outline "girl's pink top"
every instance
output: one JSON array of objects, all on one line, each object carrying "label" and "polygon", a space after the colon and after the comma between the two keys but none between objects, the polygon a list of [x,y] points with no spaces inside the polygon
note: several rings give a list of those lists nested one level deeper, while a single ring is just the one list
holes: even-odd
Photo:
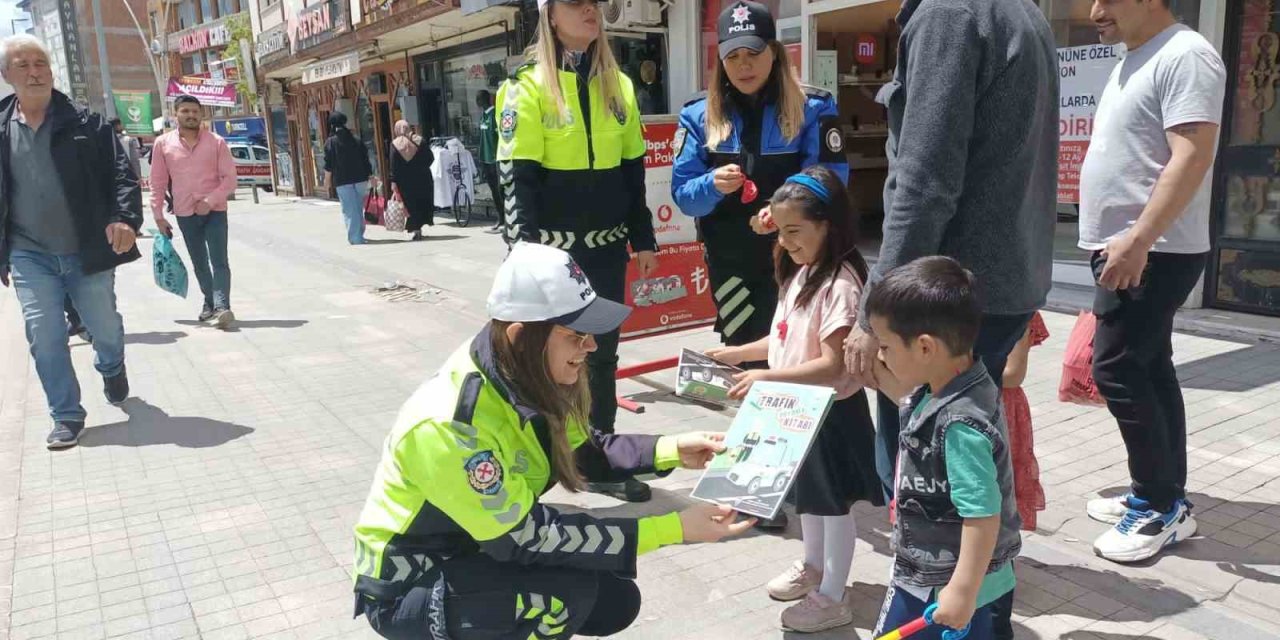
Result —
[{"label": "girl's pink top", "polygon": [[[781,369],[793,367],[820,357],[822,341],[841,329],[855,326],[862,287],[861,281],[846,262],[834,277],[829,277],[804,308],[796,308],[796,300],[810,272],[808,265],[802,267],[785,286],[775,313],[770,334],[768,360],[770,369]],[[843,371],[825,385],[835,388],[837,400],[847,398],[859,390],[860,386],[848,372]],[[786,326],[785,332],[779,328],[784,322]]]}]

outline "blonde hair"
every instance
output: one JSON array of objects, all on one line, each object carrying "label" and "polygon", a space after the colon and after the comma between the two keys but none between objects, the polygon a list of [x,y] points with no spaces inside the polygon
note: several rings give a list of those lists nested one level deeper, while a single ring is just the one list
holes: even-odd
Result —
[{"label": "blonde hair", "polygon": [[586,482],[577,467],[567,430],[571,421],[586,426],[589,420],[590,397],[586,371],[582,372],[574,385],[562,385],[554,381],[546,361],[547,344],[555,325],[549,322],[524,322],[518,339],[513,342],[506,331],[514,323],[495,320],[491,323],[490,337],[499,371],[523,401],[538,411],[546,421],[550,435],[551,463],[552,476],[565,488],[572,492],[582,491]]},{"label": "blonde hair", "polygon": [[[770,41],[767,46],[773,52],[775,59],[768,82],[775,87],[778,98],[777,113],[778,123],[785,139],[789,141],[797,137],[804,123],[805,91],[799,80],[782,44],[777,41]],[[733,123],[727,109],[727,93],[731,86],[722,59],[713,68],[707,92],[706,123],[706,148],[714,149],[732,134]]]},{"label": "blonde hair", "polygon": [[[553,3],[549,2],[539,10],[539,19],[536,39],[525,51],[525,61],[534,63],[541,80],[557,108],[558,114],[550,114],[550,122],[543,123],[553,127],[562,126],[570,120],[571,111],[565,102],[558,74],[562,62],[556,52],[557,42],[551,23],[550,13]],[[619,82],[620,70],[614,57],[602,25],[596,41],[590,73],[590,78],[599,77],[601,95],[609,110],[616,114],[626,114],[626,109]]]}]

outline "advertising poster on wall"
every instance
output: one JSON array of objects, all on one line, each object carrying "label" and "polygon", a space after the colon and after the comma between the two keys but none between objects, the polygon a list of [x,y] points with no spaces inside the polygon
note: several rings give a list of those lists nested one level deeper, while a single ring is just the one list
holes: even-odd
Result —
[{"label": "advertising poster on wall", "polygon": [[112,92],[115,102],[116,111],[127,133],[132,136],[150,136],[154,134],[152,127],[152,100],[150,91],[137,91],[113,90]]},{"label": "advertising poster on wall", "polygon": [[653,216],[653,225],[660,249],[658,269],[647,278],[641,278],[633,260],[628,265],[626,303],[635,309],[622,328],[623,339],[713,324],[716,316],[702,245],[698,240],[694,219],[684,215],[677,208],[671,196],[671,172],[676,148],[680,142],[675,139],[678,127],[674,116],[644,117],[644,135],[646,143],[645,174],[647,203]]},{"label": "advertising poster on wall", "polygon": [[1120,59],[1122,47],[1106,45],[1088,45],[1058,49],[1060,82],[1060,122],[1059,126],[1060,144],[1058,167],[1058,203],[1079,203],[1079,189],[1080,169],[1089,146],[1097,105],[1112,69]]}]

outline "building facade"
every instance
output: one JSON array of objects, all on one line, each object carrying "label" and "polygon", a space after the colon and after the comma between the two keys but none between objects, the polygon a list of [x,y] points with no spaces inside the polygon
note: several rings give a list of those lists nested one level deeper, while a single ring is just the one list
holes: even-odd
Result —
[{"label": "building facade", "polygon": [[[158,80],[152,62],[145,22],[135,23],[129,9],[142,21],[147,13],[147,0],[119,0],[102,3],[101,35],[95,28],[92,0],[29,0],[20,5],[30,11],[33,35],[43,40],[50,51],[56,87],[94,110],[127,119],[132,116],[141,121],[149,109],[117,109],[118,104],[145,105],[153,109],[158,97]],[[105,85],[99,62],[98,35],[104,39],[109,80]],[[138,133],[147,123],[137,122],[134,131]]]}]

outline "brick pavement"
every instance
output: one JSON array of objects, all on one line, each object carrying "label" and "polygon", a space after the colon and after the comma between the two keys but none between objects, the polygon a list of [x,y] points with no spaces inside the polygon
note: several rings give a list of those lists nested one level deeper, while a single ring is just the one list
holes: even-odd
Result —
[{"label": "brick pavement", "polygon": [[[363,621],[350,619],[350,529],[363,501],[383,437],[402,400],[482,323],[489,278],[504,252],[498,239],[471,228],[436,225],[425,242],[400,242],[379,230],[369,232],[376,244],[352,248],[344,244],[338,208],[266,197],[258,207],[242,201],[233,206],[231,256],[239,331],[222,333],[194,324],[195,305],[157,290],[144,262],[119,270],[118,291],[129,337],[128,360],[134,396],[120,409],[104,404],[88,345],[72,340],[90,424],[77,449],[50,454],[42,442],[49,428],[44,399],[28,357],[16,301],[8,289],[0,295],[0,640],[43,638],[373,638]],[[1120,439],[1106,411],[1056,403],[1057,368],[1073,318],[1047,312],[1052,339],[1034,351],[1025,390],[1031,400],[1048,506],[1035,533],[1026,534],[1015,620],[1020,638],[1088,640],[1168,640],[1277,638],[1273,604],[1280,596],[1280,381],[1280,356],[1276,344],[1180,334],[1175,338],[1190,420],[1191,486],[1202,535],[1145,566],[1123,567],[1092,557],[1091,540],[1104,529],[1083,516],[1083,503],[1095,494],[1122,491],[1126,475]],[[725,544],[669,547],[642,558],[639,581],[646,598],[639,622],[624,638],[777,638],[778,605],[763,595],[763,584],[801,553],[797,526],[782,537],[753,535]],[[858,605],[855,626],[819,637],[868,639],[888,575],[887,526],[883,510],[863,507],[850,595]],[[730,416],[681,403],[664,388],[666,373],[620,386],[646,404],[647,414],[620,418],[621,430],[661,433],[728,426]],[[596,496],[552,493],[553,502],[615,514],[656,513],[685,504],[696,474],[679,471],[656,483],[653,503],[631,506]],[[624,344],[624,361],[644,360],[712,342],[705,332]],[[372,289],[391,281],[437,286],[415,302],[392,302]],[[1219,323],[1234,324],[1231,315],[1213,312]]]}]

